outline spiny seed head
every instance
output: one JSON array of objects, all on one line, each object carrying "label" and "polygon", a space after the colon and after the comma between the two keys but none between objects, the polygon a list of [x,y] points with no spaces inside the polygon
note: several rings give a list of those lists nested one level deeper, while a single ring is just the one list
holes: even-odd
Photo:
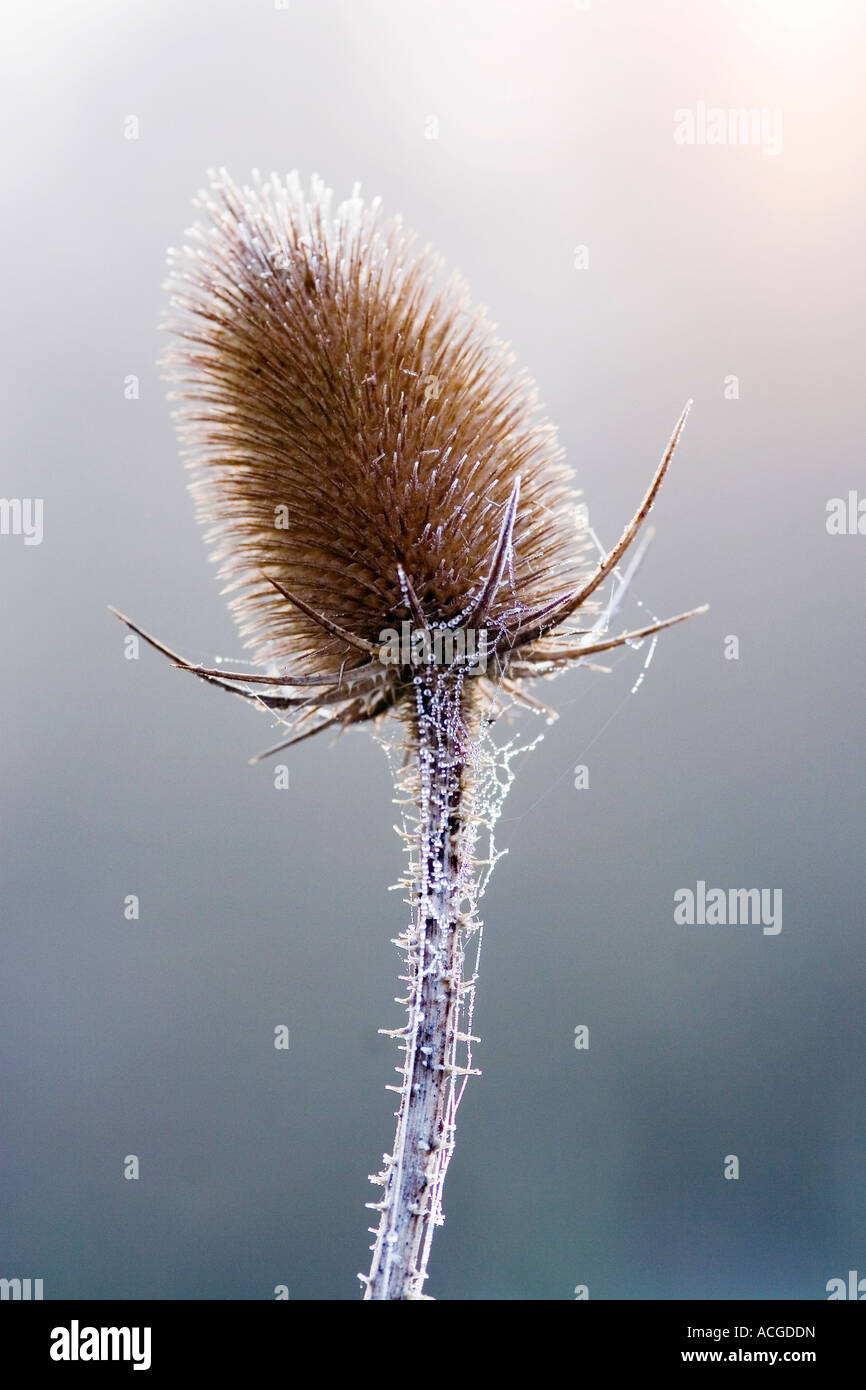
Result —
[{"label": "spiny seed head", "polygon": [[[415,250],[413,236],[357,193],[333,210],[330,192],[315,178],[307,195],[295,174],[238,187],[221,171],[196,201],[202,215],[181,251],[170,252],[171,347],[165,358],[196,502],[236,619],[256,662],[274,673],[271,689],[293,693],[260,698],[272,708],[298,707],[304,731],[371,718],[407,704],[419,651],[382,661],[382,643],[406,623],[431,638],[446,631],[465,640],[443,648],[462,684],[491,675],[513,692],[512,678],[549,673],[582,658],[560,625],[579,607],[585,611],[618,555],[591,570],[574,486],[552,427],[539,418],[535,391],[479,309],[473,311],[460,278],[444,278],[439,258]],[[621,555],[651,505],[668,459],[620,546]],[[474,664],[459,653],[478,653],[480,633],[490,660]],[[441,659],[435,643],[421,648],[420,660]],[[226,676],[215,682],[250,695]]]},{"label": "spiny seed head", "polygon": [[289,674],[342,675],[365,662],[364,653],[321,626],[282,594],[275,584],[356,637],[378,646],[382,632],[414,618],[400,571],[407,577],[427,625],[460,623],[484,588],[517,479],[521,490],[504,573],[483,614],[488,629],[507,627],[577,585],[585,569],[573,482],[551,426],[538,419],[535,392],[456,278],[442,281],[440,261],[414,249],[412,235],[357,193],[333,211],[330,192],[316,179],[307,196],[295,175],[238,188],[221,172],[197,201],[207,219],[192,228],[185,249],[171,253],[171,312],[167,324],[175,339],[164,363],[180,399],[179,426],[196,479],[191,487],[237,618],[257,661],[280,664]]}]

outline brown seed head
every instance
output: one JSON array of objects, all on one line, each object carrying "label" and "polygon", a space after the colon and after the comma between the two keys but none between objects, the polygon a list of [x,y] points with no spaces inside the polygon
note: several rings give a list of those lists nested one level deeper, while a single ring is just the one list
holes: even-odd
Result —
[{"label": "brown seed head", "polygon": [[[404,705],[412,688],[413,662],[380,660],[384,635],[406,623],[429,634],[448,628],[475,653],[483,631],[496,680],[551,673],[599,646],[563,646],[563,622],[577,609],[593,611],[596,592],[648,513],[680,431],[681,421],[642,508],[609,559],[591,567],[571,472],[564,465],[553,427],[539,418],[535,391],[457,278],[444,279],[439,259],[414,249],[414,237],[357,194],[333,210],[330,192],[315,178],[307,195],[295,174],[239,188],[221,171],[196,201],[203,214],[182,251],[170,253],[171,310],[166,325],[174,339],[164,362],[178,400],[179,429],[195,479],[191,486],[237,621],[256,662],[270,667],[256,688],[292,692],[260,698],[273,709],[301,705],[304,730],[367,719]],[[483,678],[485,667],[458,661],[461,681]],[[233,677],[212,671],[230,689]]]},{"label": "brown seed head", "polygon": [[[180,431],[196,476],[192,489],[241,628],[258,661],[279,664],[290,675],[340,677],[367,662],[366,654],[306,614],[286,593],[355,637],[378,646],[383,631],[408,620],[457,625],[476,614],[491,631],[519,627],[522,618],[576,587],[587,569],[575,511],[576,494],[552,427],[537,418],[535,393],[455,276],[442,283],[439,260],[413,251],[413,237],[356,194],[333,211],[330,193],[315,179],[307,196],[295,175],[238,189],[223,172],[197,200],[208,220],[193,228],[184,251],[171,253],[171,312],[167,326],[176,338],[165,360],[180,406]],[[520,498],[497,584],[478,611],[518,478]]]}]

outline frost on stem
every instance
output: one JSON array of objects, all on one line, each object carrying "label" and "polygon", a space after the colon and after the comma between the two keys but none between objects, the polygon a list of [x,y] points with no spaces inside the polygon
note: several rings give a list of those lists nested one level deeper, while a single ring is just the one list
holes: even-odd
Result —
[{"label": "frost on stem", "polygon": [[[395,1142],[381,1172],[370,1179],[385,1189],[380,1202],[368,1204],[380,1213],[369,1276],[362,1276],[366,1300],[422,1299],[433,1230],[443,1222],[443,1184],[454,1145],[456,1113],[469,1075],[478,1074],[472,1063],[472,1018],[481,932],[476,906],[497,858],[491,831],[513,777],[509,763],[515,749],[495,750],[489,735],[478,696],[456,673],[429,668],[415,683],[415,708],[409,724],[413,757],[397,774],[397,787],[410,808],[411,830],[403,829],[411,859],[402,886],[409,888],[414,919],[396,944],[404,951],[407,1023],[402,1029],[383,1030],[399,1040],[402,1050],[400,1097]],[[477,855],[478,833],[485,828],[490,835],[487,857]],[[465,967],[469,944],[476,946],[471,971]]]}]

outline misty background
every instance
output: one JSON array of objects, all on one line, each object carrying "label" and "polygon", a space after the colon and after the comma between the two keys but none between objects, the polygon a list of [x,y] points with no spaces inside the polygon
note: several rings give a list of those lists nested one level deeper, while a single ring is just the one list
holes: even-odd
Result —
[{"label": "misty background", "polygon": [[[696,404],[653,516],[657,534],[621,617],[632,625],[709,601],[710,613],[664,635],[635,695],[647,649],[616,653],[609,676],[580,671],[536,689],[561,715],[552,727],[526,713],[498,737],[544,741],[523,758],[496,833],[504,857],[486,893],[474,1078],[464,1098],[427,1291],[440,1299],[601,1299],[824,1299],[827,1280],[866,1270],[863,865],[864,536],[827,534],[827,501],[866,487],[863,459],[864,13],[860,4],[795,0],[550,3],[218,0],[24,5],[4,14],[3,498],[44,498],[44,540],[0,535],[3,749],[0,1276],[43,1277],[46,1298],[268,1299],[282,1283],[294,1299],[354,1299],[369,1263],[369,1183],[393,1137],[395,1047],[376,1030],[399,1025],[396,936],[408,909],[390,892],[403,864],[386,756],[363,730],[309,741],[289,754],[290,789],[247,760],[275,739],[270,718],[176,671],[148,648],[129,661],[110,602],[194,661],[244,658],[195,521],[158,365],[166,247],[180,243],[208,167],[321,174],[340,198],[358,181],[458,268],[538,384],[602,542],[612,545],[643,494],[685,399]],[[676,926],[674,892],[697,885],[782,890],[783,928]],[[702,104],[783,112],[782,149],[675,143],[675,112]],[[272,1045],[279,1024],[291,1030],[288,1052]],[[123,1178],[126,1155],[140,1161],[138,1181]]]}]

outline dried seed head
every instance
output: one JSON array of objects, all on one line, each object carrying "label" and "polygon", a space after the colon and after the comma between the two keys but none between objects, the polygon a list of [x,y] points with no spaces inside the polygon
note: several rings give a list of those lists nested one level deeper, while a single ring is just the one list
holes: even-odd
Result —
[{"label": "dried seed head", "polygon": [[[192,489],[243,634],[259,662],[276,663],[291,677],[328,677],[337,685],[371,658],[345,635],[379,646],[384,631],[406,620],[427,625],[481,622],[493,632],[518,629],[525,618],[578,586],[588,567],[575,507],[577,495],[551,426],[539,420],[534,391],[480,311],[472,311],[460,279],[442,280],[440,261],[413,250],[413,237],[356,194],[333,211],[330,194],[317,179],[307,196],[295,175],[238,188],[221,172],[197,201],[207,219],[192,229],[185,250],[171,253],[171,349],[164,360],[180,405],[180,430],[195,477]],[[376,693],[398,700],[403,682],[399,669],[377,670]],[[311,613],[331,621],[327,632]]]},{"label": "dried seed head", "polygon": [[[491,673],[513,694],[521,677],[544,676],[642,633],[578,644],[563,625],[577,610],[594,611],[597,591],[626,551],[651,507],[686,418],[684,412],[644,501],[616,547],[592,569],[571,472],[564,466],[553,428],[539,418],[535,391],[456,277],[444,279],[439,259],[413,250],[414,237],[357,193],[333,211],[330,192],[316,179],[306,195],[295,174],[238,188],[223,171],[196,202],[204,214],[182,251],[170,253],[172,347],[163,360],[177,400],[180,433],[195,479],[191,486],[242,634],[269,675],[253,677],[196,669],[205,678],[245,696],[274,709],[293,709],[303,734],[407,709],[417,664],[445,661],[473,689]],[[428,644],[405,646],[405,625]],[[404,634],[395,653],[382,657],[398,628]]]}]

